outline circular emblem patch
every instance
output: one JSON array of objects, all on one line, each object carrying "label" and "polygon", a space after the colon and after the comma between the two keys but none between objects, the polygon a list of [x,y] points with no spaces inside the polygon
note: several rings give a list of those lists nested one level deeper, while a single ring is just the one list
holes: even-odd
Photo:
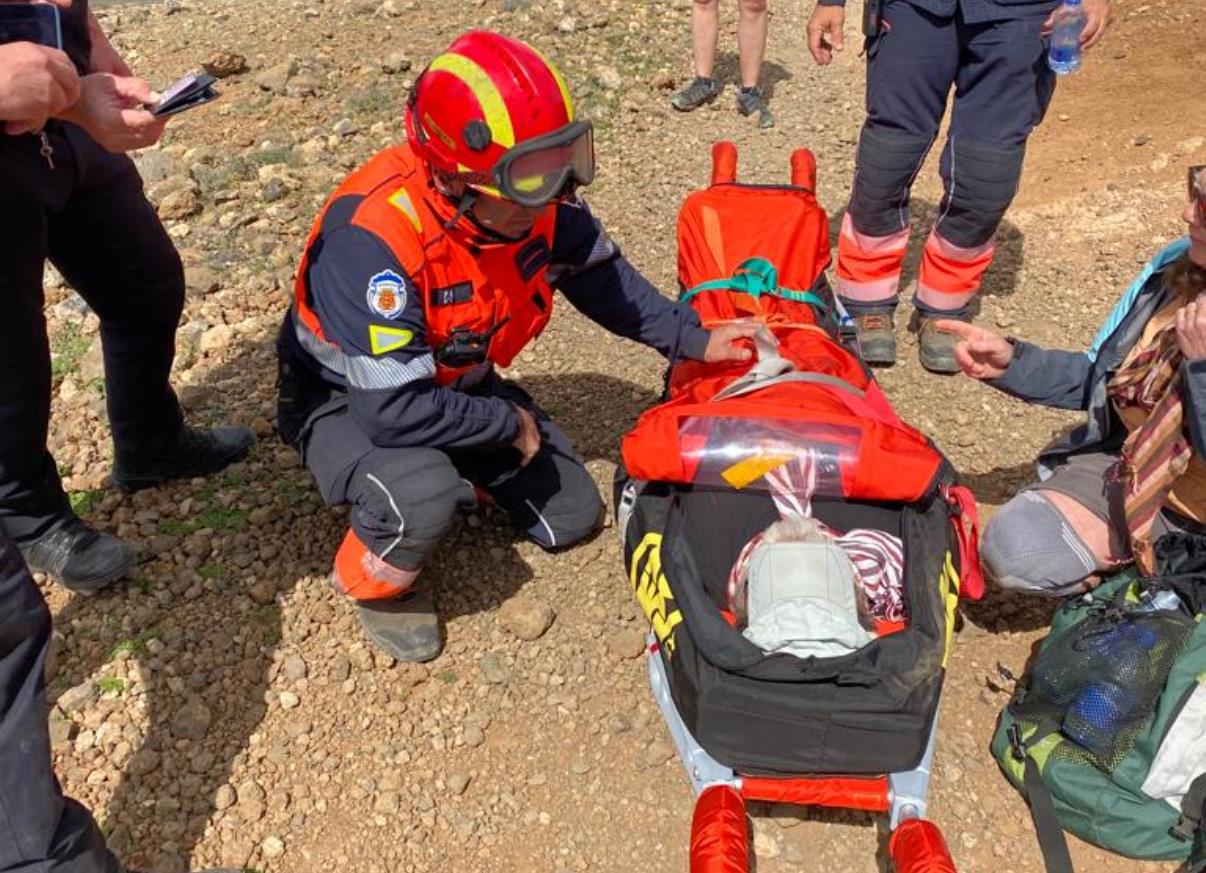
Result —
[{"label": "circular emblem patch", "polygon": [[404,278],[392,270],[385,270],[371,277],[367,290],[367,303],[371,311],[387,319],[395,319],[405,308],[407,298]]}]

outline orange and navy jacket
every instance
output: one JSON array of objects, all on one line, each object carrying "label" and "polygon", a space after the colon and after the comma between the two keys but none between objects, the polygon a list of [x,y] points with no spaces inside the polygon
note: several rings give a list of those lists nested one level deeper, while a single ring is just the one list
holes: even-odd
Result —
[{"label": "orange and navy jacket", "polygon": [[[672,360],[703,357],[708,337],[693,310],[663,298],[622,255],[583,202],[551,205],[536,221],[531,235],[515,243],[491,242],[446,229],[426,171],[406,145],[385,150],[345,180],[333,194],[315,222],[297,274],[294,303],[282,329],[280,354],[305,366],[333,390],[345,393],[349,409],[376,445],[457,448],[509,444],[518,432],[518,418],[509,402],[474,390],[496,365],[504,367],[548,324],[556,288],[580,311],[613,333],[650,345]],[[490,336],[484,362],[454,367],[443,354],[458,331]]]}]

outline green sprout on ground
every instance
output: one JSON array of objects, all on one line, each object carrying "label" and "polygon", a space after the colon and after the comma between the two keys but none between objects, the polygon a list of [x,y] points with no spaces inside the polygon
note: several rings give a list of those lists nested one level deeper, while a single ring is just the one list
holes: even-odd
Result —
[{"label": "green sprout on ground", "polygon": [[225,577],[227,571],[225,566],[221,564],[205,564],[197,568],[197,572],[202,578],[210,580],[217,580]]},{"label": "green sprout on ground", "polygon": [[69,322],[56,336],[52,344],[52,359],[51,368],[52,378],[57,381],[77,371],[81,360],[91,344],[91,339],[83,335],[78,325]]},{"label": "green sprout on ground", "polygon": [[106,662],[111,662],[121,654],[126,653],[135,657],[143,657],[148,655],[147,643],[156,636],[156,631],[153,627],[140,633],[135,637],[120,641],[111,649],[106,658]]},{"label": "green sprout on ground", "polygon": [[68,492],[69,502],[72,510],[76,515],[83,516],[90,514],[100,503],[106,494],[101,490],[88,490]]},{"label": "green sprout on ground", "polygon": [[282,639],[281,624],[281,614],[278,607],[271,605],[263,605],[256,609],[251,616],[253,622],[261,626],[262,641],[268,645],[278,645]]},{"label": "green sprout on ground", "polygon": [[102,694],[107,693],[111,693],[121,695],[125,694],[129,687],[129,683],[126,680],[119,677],[101,677],[97,682],[97,687]]},{"label": "green sprout on ground", "polygon": [[442,682],[450,685],[455,683],[458,679],[457,675],[452,669],[447,669],[437,673],[437,678]]}]

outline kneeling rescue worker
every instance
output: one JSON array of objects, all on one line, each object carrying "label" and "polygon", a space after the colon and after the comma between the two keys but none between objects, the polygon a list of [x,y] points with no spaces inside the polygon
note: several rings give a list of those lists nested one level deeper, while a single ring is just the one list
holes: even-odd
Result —
[{"label": "kneeling rescue worker", "polygon": [[280,332],[280,432],[299,450],[328,505],[351,504],[350,528],[335,558],[333,583],[355,600],[360,621],[371,641],[401,661],[428,661],[441,651],[439,621],[419,571],[460,508],[473,507],[479,487],[535,542],[549,551],[572,545],[597,530],[605,510],[597,488],[563,433],[522,389],[497,375],[548,324],[556,288],[580,311],[614,333],[649,345],[671,359],[745,360],[751,352],[734,342],[752,334],[752,327],[729,325],[705,331],[691,309],[668,301],[630,265],[574,192],[594,179],[592,124],[576,118],[568,89],[557,70],[530,46],[496,33],[467,32],[430,63],[411,91],[405,117],[408,142],[381,152],[337,187],[314,224],[298,273],[295,300]]}]

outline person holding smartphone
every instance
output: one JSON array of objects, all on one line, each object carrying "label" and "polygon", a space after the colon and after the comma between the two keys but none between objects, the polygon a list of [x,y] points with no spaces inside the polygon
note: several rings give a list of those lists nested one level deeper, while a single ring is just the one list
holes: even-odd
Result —
[{"label": "person holding smartphone", "polygon": [[[94,592],[123,577],[134,562],[133,550],[111,535],[91,529],[73,513],[47,445],[51,390],[50,350],[43,310],[42,270],[48,258],[98,315],[105,368],[106,399],[114,447],[113,482],[122,490],[135,490],[175,479],[212,474],[245,454],[255,439],[247,428],[200,429],[187,426],[169,381],[176,327],[183,307],[184,279],[180,257],[144,193],[140,176],[126,152],[155,143],[166,125],[146,107],[158,99],[146,82],[135,77],[101,29],[86,0],[58,0],[62,48],[19,41],[0,45],[0,188],[5,194],[0,216],[0,302],[6,315],[0,322],[0,523],[31,565],[75,591]],[[6,12],[31,10],[31,3],[0,2],[0,24]]]}]

